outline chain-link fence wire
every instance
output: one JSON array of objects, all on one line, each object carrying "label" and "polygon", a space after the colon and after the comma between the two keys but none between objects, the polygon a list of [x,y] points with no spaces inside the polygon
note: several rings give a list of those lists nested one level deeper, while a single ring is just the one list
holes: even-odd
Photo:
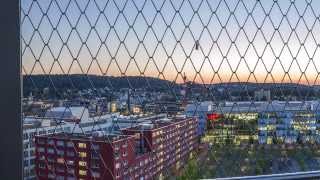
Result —
[{"label": "chain-link fence wire", "polygon": [[[314,0],[285,0],[281,1],[255,0],[112,0],[88,0],[84,1],[68,0],[46,0],[42,1],[30,0],[22,0],[21,5],[21,41],[25,126],[35,121],[43,123],[50,119],[54,119],[56,124],[49,127],[41,125],[36,128],[25,128],[25,167],[25,174],[32,176],[34,149],[32,141],[34,135],[49,133],[79,133],[83,134],[96,131],[117,129],[119,125],[107,126],[106,112],[120,112],[134,118],[132,114],[162,113],[173,115],[186,112],[199,119],[204,118],[206,132],[202,138],[203,144],[217,146],[232,144],[240,149],[245,147],[250,149],[250,144],[259,144],[256,149],[271,147],[261,144],[318,144],[318,116],[320,39],[319,2]],[[67,126],[63,123],[74,111],[78,112],[77,119],[82,120],[90,116],[93,123],[89,128],[74,124]],[[200,151],[196,159],[212,161],[216,164],[222,163],[221,159],[209,149]],[[255,165],[235,161],[241,171],[249,166]],[[228,176],[222,169],[215,169],[217,176]],[[201,155],[202,151],[208,151],[207,155]],[[203,111],[202,107],[210,107]],[[58,110],[60,116],[55,116]],[[239,152],[239,158],[244,153]]]}]

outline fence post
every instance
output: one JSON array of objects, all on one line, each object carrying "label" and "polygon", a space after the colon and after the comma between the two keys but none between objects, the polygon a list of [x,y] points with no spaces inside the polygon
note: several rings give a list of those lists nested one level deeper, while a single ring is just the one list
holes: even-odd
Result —
[{"label": "fence post", "polygon": [[0,116],[1,114],[0,123],[0,157],[1,161],[0,170],[0,179],[9,180],[9,179],[16,180],[23,179],[23,170],[22,129],[21,106],[21,89],[22,85],[21,80],[21,71],[20,42],[20,4],[19,0],[2,0],[0,8],[0,19],[1,23],[0,34],[0,84]]}]

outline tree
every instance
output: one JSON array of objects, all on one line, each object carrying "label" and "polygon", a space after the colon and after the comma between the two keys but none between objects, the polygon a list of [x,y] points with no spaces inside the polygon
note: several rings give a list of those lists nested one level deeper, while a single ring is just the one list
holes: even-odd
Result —
[{"label": "tree", "polygon": [[195,179],[199,179],[201,178],[200,171],[197,161],[194,159],[190,159],[187,164],[183,175],[177,178],[179,180],[184,180]]}]

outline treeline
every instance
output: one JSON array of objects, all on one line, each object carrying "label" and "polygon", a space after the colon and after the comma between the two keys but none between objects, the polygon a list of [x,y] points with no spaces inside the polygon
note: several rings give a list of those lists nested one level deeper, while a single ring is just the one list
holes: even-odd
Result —
[{"label": "treeline", "polygon": [[[160,92],[168,92],[174,96],[179,95],[181,90],[186,87],[179,84],[161,79],[149,77],[135,76],[127,76],[121,77],[105,76],[73,74],[71,75],[31,75],[23,76],[23,90],[24,96],[28,96],[32,92],[33,96],[42,97],[44,93],[50,97],[61,98],[73,96],[80,90],[87,90],[96,91],[102,88],[106,91],[105,95],[109,95],[122,89],[122,88],[139,89],[143,89],[149,92],[155,91]],[[320,88],[301,84],[287,83],[257,83],[235,82],[204,85],[189,82],[187,86],[189,94],[187,95],[194,99],[196,94],[200,95],[202,100],[232,100],[232,97],[237,97],[237,100],[244,101],[251,100],[254,96],[255,91],[262,89],[266,90],[270,90],[271,98],[273,100],[309,100],[318,99],[320,96]]]},{"label": "treeline", "polygon": [[31,93],[42,93],[46,89],[51,92],[52,91],[58,92],[59,91],[76,91],[89,89],[93,90],[103,88],[107,91],[118,91],[123,88],[139,89],[143,88],[148,91],[162,91],[167,90],[171,87],[176,85],[168,81],[155,78],[147,77],[130,76],[126,77],[101,76],[93,75],[86,75],[74,74],[72,75],[29,75],[23,76],[23,91],[25,96]]}]

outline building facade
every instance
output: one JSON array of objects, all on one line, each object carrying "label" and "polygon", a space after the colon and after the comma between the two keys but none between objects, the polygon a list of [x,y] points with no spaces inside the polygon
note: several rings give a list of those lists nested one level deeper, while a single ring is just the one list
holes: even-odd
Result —
[{"label": "building facade", "polygon": [[34,140],[35,136],[40,135],[52,134],[53,133],[71,132],[72,128],[70,124],[66,124],[58,127],[54,126],[47,127],[33,128],[25,128],[23,132],[23,155],[24,179],[27,180],[36,180],[35,165],[36,154],[35,151],[35,145]]},{"label": "building facade", "polygon": [[172,168],[179,169],[188,158],[191,152],[195,150],[198,142],[197,131],[197,121],[192,118],[176,118],[172,119],[162,119],[146,123],[140,124],[134,127],[122,129],[122,135],[105,135],[99,131],[90,135],[82,134],[60,134],[40,136],[36,136],[36,171],[38,179],[65,179],[69,180],[82,179],[152,179],[155,177],[163,177],[165,172]]},{"label": "building facade", "polygon": [[239,102],[229,102],[221,103],[218,108],[216,108],[212,114],[208,114],[209,126],[207,140],[218,142],[225,142],[226,139],[238,144],[243,143],[276,144],[281,143],[289,144],[298,143],[320,143],[320,109],[319,102],[315,101],[253,101],[251,102],[245,101]]},{"label": "building facade", "polygon": [[201,136],[205,134],[207,124],[208,118],[207,120],[207,115],[213,112],[213,106],[214,106],[213,102],[209,101],[204,102],[191,104],[188,104],[185,109],[185,113],[187,117],[196,117],[198,122],[198,128],[197,132],[199,136]]}]

